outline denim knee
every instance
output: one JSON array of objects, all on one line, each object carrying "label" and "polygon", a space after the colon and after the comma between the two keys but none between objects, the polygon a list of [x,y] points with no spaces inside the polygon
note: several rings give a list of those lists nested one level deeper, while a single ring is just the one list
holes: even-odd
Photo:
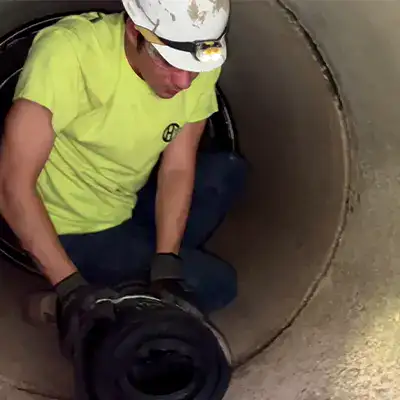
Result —
[{"label": "denim knee", "polygon": [[213,255],[197,250],[183,249],[181,253],[183,261],[183,270],[185,282],[193,293],[200,307],[207,313],[223,308],[229,304],[236,298],[238,290],[237,285],[237,274],[235,269],[229,264]]},{"label": "denim knee", "polygon": [[206,190],[207,188],[211,188],[217,191],[217,193],[221,194],[228,190],[231,193],[239,192],[242,190],[246,180],[248,169],[247,162],[241,157],[233,153],[227,152],[219,152],[221,153],[200,154],[198,158],[198,164],[196,172],[196,183],[195,188],[197,191]]},{"label": "denim knee", "polygon": [[209,312],[224,308],[234,301],[238,294],[237,272],[229,263],[224,263],[225,268],[220,272],[220,281],[217,285],[219,289],[218,295],[210,302],[211,309]]}]

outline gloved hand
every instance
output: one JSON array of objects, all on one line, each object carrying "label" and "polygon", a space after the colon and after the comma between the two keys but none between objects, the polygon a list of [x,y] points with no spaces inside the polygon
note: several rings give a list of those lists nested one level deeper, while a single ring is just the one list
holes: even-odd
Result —
[{"label": "gloved hand", "polygon": [[182,259],[177,255],[173,253],[157,253],[154,257],[151,264],[151,282],[156,282],[162,280],[173,280],[182,281]]},{"label": "gloved hand", "polygon": [[83,328],[83,322],[90,313],[90,318],[95,319],[105,318],[114,319],[114,308],[112,303],[108,301],[99,302],[97,300],[118,298],[118,294],[109,288],[95,286],[88,283],[78,271],[57,284],[54,289],[58,296],[57,313],[57,320],[61,349],[66,357],[72,357],[74,353],[74,343],[78,335],[80,335]]},{"label": "gloved hand", "polygon": [[182,274],[182,260],[178,255],[171,253],[159,253],[155,255],[151,264],[151,283],[150,290],[151,294],[162,299],[163,300],[180,307],[186,311],[198,316],[203,316],[197,305],[192,292],[185,284]]}]

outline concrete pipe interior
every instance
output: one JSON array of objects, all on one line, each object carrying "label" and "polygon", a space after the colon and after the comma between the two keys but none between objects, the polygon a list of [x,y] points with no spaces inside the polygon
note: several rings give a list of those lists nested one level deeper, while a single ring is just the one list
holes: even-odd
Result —
[{"label": "concrete pipe interior", "polygon": [[[214,317],[229,339],[238,363],[243,362],[277,335],[295,316],[328,264],[341,227],[346,191],[346,162],[343,127],[332,87],[303,33],[280,6],[273,1],[257,2],[237,2],[233,3],[233,15],[229,41],[230,58],[224,69],[220,84],[230,103],[237,126],[242,150],[251,164],[251,173],[247,192],[209,243],[210,249],[234,264],[238,271],[240,293],[236,302]],[[71,370],[58,352],[55,332],[50,328],[36,329],[22,322],[19,312],[20,301],[24,294],[42,285],[41,281],[8,266],[3,260],[0,272],[0,335],[2,342],[0,361],[0,375],[4,381],[30,392],[60,398],[68,396],[71,386]],[[0,35],[32,19],[57,12],[96,8],[95,2],[9,2],[1,0],[0,5],[2,20]],[[102,8],[111,4],[101,2],[98,6]]]}]

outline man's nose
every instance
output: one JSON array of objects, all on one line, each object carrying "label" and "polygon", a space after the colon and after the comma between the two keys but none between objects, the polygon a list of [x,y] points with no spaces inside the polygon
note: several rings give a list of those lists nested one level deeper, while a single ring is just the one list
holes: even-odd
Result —
[{"label": "man's nose", "polygon": [[178,70],[177,70],[173,72],[173,74],[172,81],[175,86],[181,90],[183,90],[187,89],[191,86],[192,80],[192,73],[188,71]]}]

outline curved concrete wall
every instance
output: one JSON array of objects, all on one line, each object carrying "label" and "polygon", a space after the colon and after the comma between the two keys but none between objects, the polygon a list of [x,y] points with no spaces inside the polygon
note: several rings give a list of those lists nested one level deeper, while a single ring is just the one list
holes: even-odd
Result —
[{"label": "curved concrete wall", "polygon": [[210,247],[236,267],[239,274],[239,298],[232,306],[217,316],[231,344],[240,363],[264,346],[290,321],[320,277],[331,255],[342,221],[342,214],[345,197],[346,175],[345,137],[340,114],[332,88],[322,72],[320,64],[314,59],[312,50],[302,34],[295,29],[286,14],[273,3],[259,2],[234,2],[232,25],[230,36],[231,52],[230,61],[224,69],[221,84],[230,102],[237,125],[242,149],[251,164],[250,180],[245,196],[210,243]]},{"label": "curved concrete wall", "polygon": [[[234,1],[234,23],[231,35],[231,60],[222,79],[223,88],[231,102],[238,126],[244,151],[254,167],[248,192],[209,246],[233,262],[239,269],[241,296],[235,304],[215,318],[230,338],[239,362],[249,361],[238,369],[228,399],[358,399],[365,398],[394,399],[400,397],[395,377],[397,354],[394,350],[398,317],[397,226],[398,219],[397,182],[398,125],[400,117],[397,111],[398,76],[396,2],[307,2],[293,1],[288,4],[315,41],[334,75],[343,103],[351,139],[348,145],[334,93],[310,47],[293,18],[276,1]],[[0,374],[8,373],[5,381],[30,390],[60,396],[67,391],[69,380],[63,376],[68,369],[55,356],[53,332],[32,330],[24,326],[12,306],[26,290],[31,290],[33,284],[14,270],[1,268],[2,297],[1,312],[3,333],[15,339],[10,346],[13,350],[0,358]],[[0,2],[0,13],[7,16],[0,28],[0,34],[44,11],[70,9],[71,2]],[[344,211],[350,211],[333,263],[312,299],[296,320],[290,323],[325,271],[342,226]],[[347,186],[346,150],[352,153],[351,186]],[[249,358],[283,330],[282,334],[265,350],[254,358]],[[29,345],[32,340],[44,337],[46,345]]]},{"label": "curved concrete wall", "polygon": [[298,400],[331,399],[400,399],[399,368],[398,362],[400,278],[399,257],[400,248],[399,179],[399,159],[400,145],[399,136],[400,116],[398,109],[400,61],[398,47],[400,37],[398,27],[399,2],[294,1],[286,3],[314,39],[329,65],[339,86],[351,130],[352,172],[347,223],[329,273],[323,281],[313,299],[293,325],[267,350],[238,371],[229,399],[294,399]]}]

